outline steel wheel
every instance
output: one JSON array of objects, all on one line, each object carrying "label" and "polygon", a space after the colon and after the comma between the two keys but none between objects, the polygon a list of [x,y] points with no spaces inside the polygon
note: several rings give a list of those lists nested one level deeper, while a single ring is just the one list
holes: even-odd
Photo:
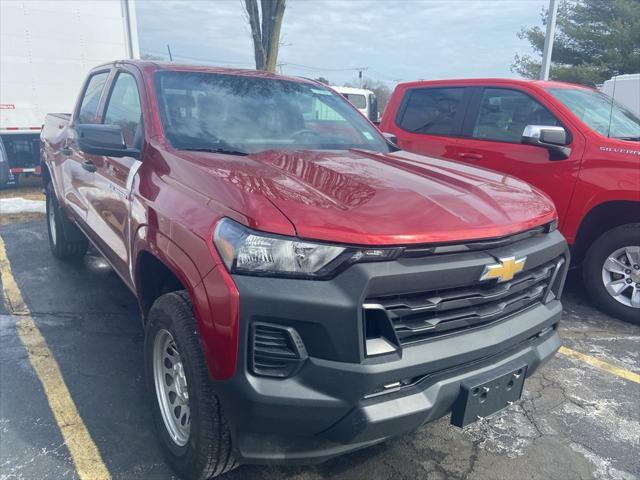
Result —
[{"label": "steel wheel", "polygon": [[50,195],[47,199],[47,210],[48,224],[52,242],[55,246],[56,243],[56,237],[57,233],[56,230],[55,207],[53,200]]},{"label": "steel wheel", "polygon": [[610,296],[620,303],[628,307],[636,308],[640,309],[640,246],[627,246],[618,249],[611,253],[606,259],[602,268],[602,280],[605,287]]},{"label": "steel wheel", "polygon": [[191,419],[187,382],[182,361],[173,336],[166,329],[160,329],[156,335],[153,350],[153,368],[155,389],[160,411],[168,434],[179,447],[185,446],[189,438]]}]

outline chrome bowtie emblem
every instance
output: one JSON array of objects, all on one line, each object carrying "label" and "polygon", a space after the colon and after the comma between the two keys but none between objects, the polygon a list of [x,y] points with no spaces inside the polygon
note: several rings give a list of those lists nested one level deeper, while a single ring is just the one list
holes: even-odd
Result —
[{"label": "chrome bowtie emblem", "polygon": [[499,263],[488,265],[486,265],[480,279],[481,281],[485,280],[496,279],[500,282],[508,281],[514,278],[515,275],[523,270],[525,265],[526,257],[524,257],[517,259],[514,257],[506,257],[504,258],[499,258]]}]

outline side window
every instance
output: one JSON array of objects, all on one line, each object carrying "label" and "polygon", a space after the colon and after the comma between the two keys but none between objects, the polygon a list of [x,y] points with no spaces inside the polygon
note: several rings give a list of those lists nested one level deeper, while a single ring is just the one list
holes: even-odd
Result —
[{"label": "side window", "polygon": [[345,93],[344,95],[355,107],[359,109],[363,109],[367,107],[367,103],[365,95],[361,94],[349,94]]},{"label": "side window", "polygon": [[109,72],[101,72],[93,75],[90,78],[84,93],[78,116],[78,122],[82,124],[91,123],[96,123],[96,118],[98,106],[102,91],[109,74]]},{"label": "side window", "polygon": [[525,93],[510,89],[486,88],[483,93],[478,114],[472,134],[473,138],[520,143],[524,128],[528,125],[534,125],[557,126],[559,123],[550,111],[534,99]]},{"label": "side window", "polygon": [[120,72],[117,77],[109,98],[104,117],[104,124],[118,125],[122,128],[123,136],[128,147],[139,147],[141,143],[143,133],[140,100],[135,79],[131,74]]},{"label": "side window", "polygon": [[461,111],[464,88],[456,87],[454,88],[433,88],[417,89],[409,91],[406,105],[397,124],[403,129],[410,132],[446,136],[455,134],[456,120]]}]

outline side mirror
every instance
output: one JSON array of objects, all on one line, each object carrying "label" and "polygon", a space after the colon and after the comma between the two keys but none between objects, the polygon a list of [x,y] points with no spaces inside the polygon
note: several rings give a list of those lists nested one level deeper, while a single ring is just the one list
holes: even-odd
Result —
[{"label": "side mirror", "polygon": [[386,132],[382,132],[382,134],[388,142],[392,143],[395,146],[397,146],[398,140],[396,135],[391,133]]},{"label": "side mirror", "polygon": [[572,150],[568,147],[569,141],[566,130],[562,127],[554,126],[527,125],[524,129],[521,141],[522,143],[542,147],[548,149],[552,154],[550,159],[555,160],[568,158]]},{"label": "side mirror", "polygon": [[128,148],[124,139],[121,127],[117,125],[91,124],[80,124],[75,126],[78,145],[81,151],[89,154],[105,156],[120,157],[128,156],[138,158],[140,153],[139,149]]}]

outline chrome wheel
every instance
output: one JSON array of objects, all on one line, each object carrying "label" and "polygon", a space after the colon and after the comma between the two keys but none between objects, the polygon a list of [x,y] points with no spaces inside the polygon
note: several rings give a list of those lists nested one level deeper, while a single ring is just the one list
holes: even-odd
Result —
[{"label": "chrome wheel", "polygon": [[56,231],[55,208],[53,200],[50,195],[47,199],[47,211],[48,225],[51,237],[52,242],[55,246],[56,242]]},{"label": "chrome wheel", "polygon": [[640,309],[640,246],[627,246],[618,249],[611,253],[605,260],[602,270],[602,281],[608,293],[618,302],[626,306]]},{"label": "chrome wheel", "polygon": [[182,361],[173,337],[167,330],[160,329],[155,336],[153,351],[153,369],[156,394],[161,414],[168,434],[178,446],[185,446],[189,438],[191,418],[188,388]]}]

